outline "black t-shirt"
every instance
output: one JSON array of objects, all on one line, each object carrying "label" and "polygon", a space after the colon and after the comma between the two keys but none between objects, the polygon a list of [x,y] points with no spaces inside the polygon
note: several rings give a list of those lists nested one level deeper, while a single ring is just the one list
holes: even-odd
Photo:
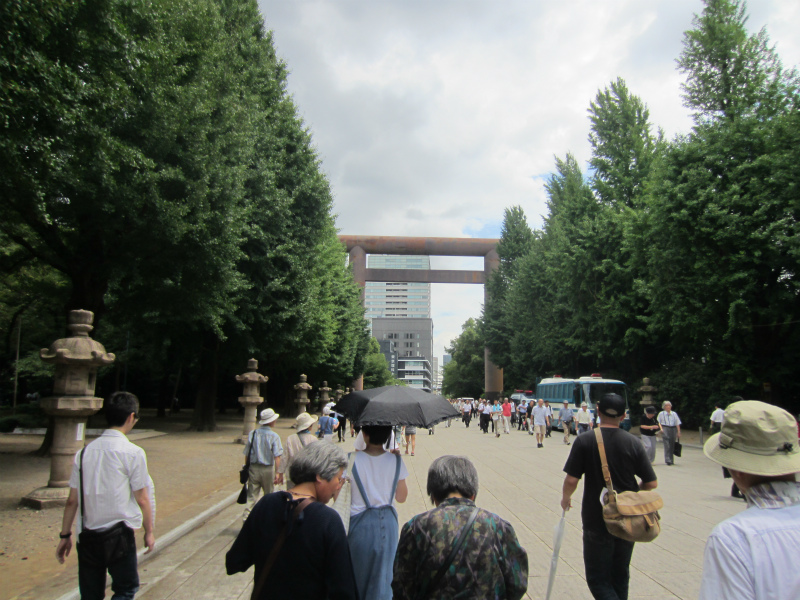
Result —
[{"label": "black t-shirt", "polygon": [[640,431],[641,435],[650,436],[655,436],[657,429],[649,429],[641,428],[641,426],[657,426],[658,424],[655,416],[651,417],[647,417],[646,415],[642,417],[640,424]]},{"label": "black t-shirt", "polygon": [[[581,516],[584,530],[605,531],[600,495],[605,486],[594,430],[578,435],[572,446],[571,451],[563,470],[569,475],[579,479],[585,474]],[[607,460],[614,490],[618,492],[639,490],[637,476],[645,483],[657,480],[656,476],[640,442],[636,437],[619,428],[599,427],[602,433]]]}]

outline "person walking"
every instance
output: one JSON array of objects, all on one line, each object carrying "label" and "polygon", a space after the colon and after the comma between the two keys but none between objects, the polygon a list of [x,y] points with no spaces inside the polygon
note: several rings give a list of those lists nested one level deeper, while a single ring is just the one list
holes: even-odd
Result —
[{"label": "person walking", "polygon": [[569,436],[570,438],[570,429],[572,428],[572,424],[574,420],[573,410],[569,406],[569,401],[564,399],[563,406],[559,412],[559,418],[563,430],[564,436],[563,440],[565,445],[570,445]]},{"label": "person walking", "polygon": [[491,407],[492,412],[491,416],[493,432],[495,433],[496,437],[500,437],[500,425],[502,413],[502,408],[497,398],[492,402]]},{"label": "person walking", "polygon": [[[572,507],[571,499],[581,478],[585,475],[581,513],[583,536],[583,554],[586,582],[594,598],[598,600],[627,600],[630,575],[629,567],[635,543],[614,536],[607,531],[603,515],[603,505],[598,501],[606,486],[600,460],[596,433],[591,435],[578,435],[563,469],[566,474],[562,490],[561,508],[566,511]],[[632,435],[619,427],[626,407],[626,401],[618,394],[604,394],[596,405],[600,418],[599,433],[602,437],[613,487],[617,492],[655,489],[658,485],[656,476],[640,442]]]},{"label": "person walking", "polygon": [[107,573],[111,578],[114,598],[122,600],[133,599],[139,588],[138,566],[134,530],[144,527],[145,554],[152,552],[155,547],[155,515],[153,483],[148,472],[145,452],[126,438],[137,422],[139,415],[139,402],[136,396],[127,392],[116,392],[109,397],[104,406],[108,426],[99,437],[76,454],[69,482],[70,489],[63,515],[59,543],[56,550],[56,559],[63,564],[73,548],[72,529],[76,516],[81,513],[76,528],[78,536],[78,583],[82,600],[100,600],[105,597]]},{"label": "person walking", "polygon": [[410,450],[410,455],[415,456],[416,435],[417,431],[415,426],[406,426],[404,432],[405,438],[405,442],[406,449],[405,454],[408,455]]},{"label": "person walking", "polygon": [[319,440],[311,431],[311,427],[317,422],[318,417],[307,412],[302,412],[296,418],[296,433],[289,436],[286,441],[284,452],[277,464],[277,472],[281,474],[284,478],[287,490],[292,488],[294,484],[287,476],[290,472],[290,468],[294,459],[304,447]]},{"label": "person walking", "polygon": [[317,435],[322,440],[333,443],[333,432],[339,428],[339,420],[331,416],[331,409],[327,406],[323,408],[323,416],[319,419]]},{"label": "person walking", "polygon": [[720,432],[723,421],[724,415],[724,411],[721,407],[721,405],[718,401],[715,405],[715,409],[712,413],[710,419],[710,435]]},{"label": "person walking", "polygon": [[662,403],[662,411],[658,414],[657,419],[661,431],[665,457],[665,464],[670,465],[674,465],[674,450],[675,442],[680,439],[681,435],[680,427],[681,421],[677,413],[672,410],[672,404],[669,400]]},{"label": "person walking", "polygon": [[710,459],[728,469],[735,483],[746,497],[748,508],[720,523],[713,529],[706,542],[699,598],[703,600],[729,599],[746,600],[788,599],[800,597],[800,571],[797,567],[797,558],[800,554],[800,482],[796,481],[800,468],[800,448],[797,443],[797,423],[793,416],[781,408],[758,401],[740,401],[731,404],[724,412],[721,432],[714,435],[704,444],[703,453]]},{"label": "person walking", "polygon": [[588,431],[593,428],[593,421],[591,413],[588,410],[588,406],[586,402],[581,403],[581,409],[576,413],[577,433],[579,435]]},{"label": "person walking", "polygon": [[462,406],[463,421],[468,429],[470,424],[472,413],[472,402],[465,401]]},{"label": "person walking", "polygon": [[260,413],[259,427],[250,432],[243,454],[249,458],[249,475],[247,483],[247,502],[243,515],[243,520],[246,520],[258,498],[260,491],[263,490],[264,495],[272,493],[274,485],[283,484],[283,475],[280,468],[281,457],[283,453],[283,449],[280,438],[269,426],[279,418],[279,414],[275,413],[273,409],[269,408]]},{"label": "person walking", "polygon": [[501,407],[501,412],[503,424],[504,434],[510,434],[511,421],[512,411],[512,404],[510,403],[508,398],[505,398]]},{"label": "person walking", "polygon": [[543,448],[543,442],[549,420],[548,412],[544,405],[543,399],[539,399],[536,406],[533,407],[532,412],[532,424],[533,432],[536,436],[537,448]]},{"label": "person walking", "polygon": [[406,480],[408,473],[400,455],[386,451],[384,446],[389,440],[392,428],[388,426],[363,426],[362,433],[366,447],[364,451],[356,452],[352,471],[351,512],[348,539],[359,597],[364,599],[381,600],[390,600],[392,596],[391,583],[399,530],[397,513],[394,502],[404,503],[408,495]]},{"label": "person walking", "polygon": [[492,405],[490,401],[484,400],[479,406],[479,411],[481,415],[481,427],[484,434],[488,434],[489,424],[491,423]]},{"label": "person walking", "polygon": [[[337,445],[315,442],[302,449],[295,457],[288,474],[295,485],[287,491],[278,491],[266,496],[254,509],[224,557],[227,575],[248,571],[252,566],[253,595],[258,600],[358,600],[358,596],[347,536],[341,518],[334,509],[326,505],[339,491],[348,462],[345,453]],[[224,593],[202,590],[205,594],[198,593],[195,597],[231,597]],[[292,515],[299,510],[299,514],[292,523]],[[264,580],[259,588],[259,581],[263,575]]]},{"label": "person walking", "polygon": [[553,420],[553,410],[550,404],[549,400],[544,400],[544,406],[547,412],[548,419],[545,436],[547,438],[551,437],[552,428]]},{"label": "person walking", "polygon": [[[528,559],[526,551],[521,547],[512,526],[497,515],[485,510],[478,509],[474,503],[478,489],[478,474],[472,462],[464,456],[442,456],[433,461],[428,471],[427,490],[435,508],[412,518],[402,529],[396,555],[392,585],[395,600],[414,600],[420,598],[462,598],[519,600],[526,593],[528,582]],[[451,558],[450,553],[459,541],[462,532],[467,525],[469,536]],[[474,513],[474,521],[469,524]],[[441,570],[442,576],[436,577]]]},{"label": "person walking", "polygon": [[640,425],[641,442],[645,450],[645,452],[651,464],[655,461],[656,445],[656,433],[661,430],[656,418],[656,408],[648,405],[645,409]]}]

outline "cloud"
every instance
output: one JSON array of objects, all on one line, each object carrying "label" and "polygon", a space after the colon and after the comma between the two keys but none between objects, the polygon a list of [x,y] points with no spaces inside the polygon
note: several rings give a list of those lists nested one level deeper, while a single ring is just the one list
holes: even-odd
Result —
[{"label": "cloud", "polygon": [[[505,207],[521,205],[531,225],[539,227],[547,206],[544,184],[553,168],[553,157],[572,152],[583,165],[590,159],[588,107],[598,91],[620,76],[648,104],[654,128],[662,127],[669,138],[688,130],[692,121],[680,98],[681,74],[674,69],[685,31],[703,7],[701,0],[567,0],[560,2],[537,0],[414,0],[392,1],[342,0],[258,0],[268,29],[273,29],[277,50],[290,69],[288,84],[312,137],[333,190],[339,229],[346,234],[459,237],[498,236]],[[749,4],[751,30],[766,26],[786,66],[800,63],[800,2],[765,0]],[[436,286],[432,297],[436,352],[440,354],[468,317],[479,317],[483,294],[480,286]]]}]

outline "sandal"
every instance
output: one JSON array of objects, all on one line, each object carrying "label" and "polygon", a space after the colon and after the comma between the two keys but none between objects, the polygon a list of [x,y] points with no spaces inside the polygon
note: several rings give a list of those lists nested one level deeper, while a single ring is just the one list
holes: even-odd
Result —
[{"label": "sandal", "polygon": [[411,456],[414,456],[415,455],[414,452],[411,452]]}]

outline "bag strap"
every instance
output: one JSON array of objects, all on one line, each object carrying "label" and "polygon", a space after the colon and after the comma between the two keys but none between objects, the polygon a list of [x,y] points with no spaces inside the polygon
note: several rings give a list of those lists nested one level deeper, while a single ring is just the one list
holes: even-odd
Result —
[{"label": "bag strap", "polygon": [[85,527],[84,499],[83,470],[82,472],[83,462],[83,456],[85,451],[85,447],[81,450],[80,457],[79,469],[80,483],[80,499],[81,521],[81,529],[83,530]]},{"label": "bag strap", "polygon": [[457,540],[453,546],[449,554],[432,579],[423,585],[416,597],[416,600],[424,600],[430,587],[435,589],[453,562],[456,556],[464,544],[470,532],[477,517],[479,509],[476,505],[471,512],[467,522],[463,528]]},{"label": "bag strap", "polygon": [[396,469],[394,477],[393,484],[390,497],[389,505],[393,505],[395,496],[399,481],[399,477],[402,461],[400,454],[396,454]]},{"label": "bag strap", "polygon": [[251,600],[255,600],[259,597],[260,593],[286,539],[290,527],[308,505],[315,501],[310,498],[306,498],[299,503],[293,510],[291,519],[285,524],[274,545],[270,554],[265,563],[256,585],[251,595]]},{"label": "bag strap", "polygon": [[611,499],[611,495],[615,493],[613,486],[607,461],[601,429],[600,427],[596,427],[595,431],[603,476],[609,495],[609,499]]}]

